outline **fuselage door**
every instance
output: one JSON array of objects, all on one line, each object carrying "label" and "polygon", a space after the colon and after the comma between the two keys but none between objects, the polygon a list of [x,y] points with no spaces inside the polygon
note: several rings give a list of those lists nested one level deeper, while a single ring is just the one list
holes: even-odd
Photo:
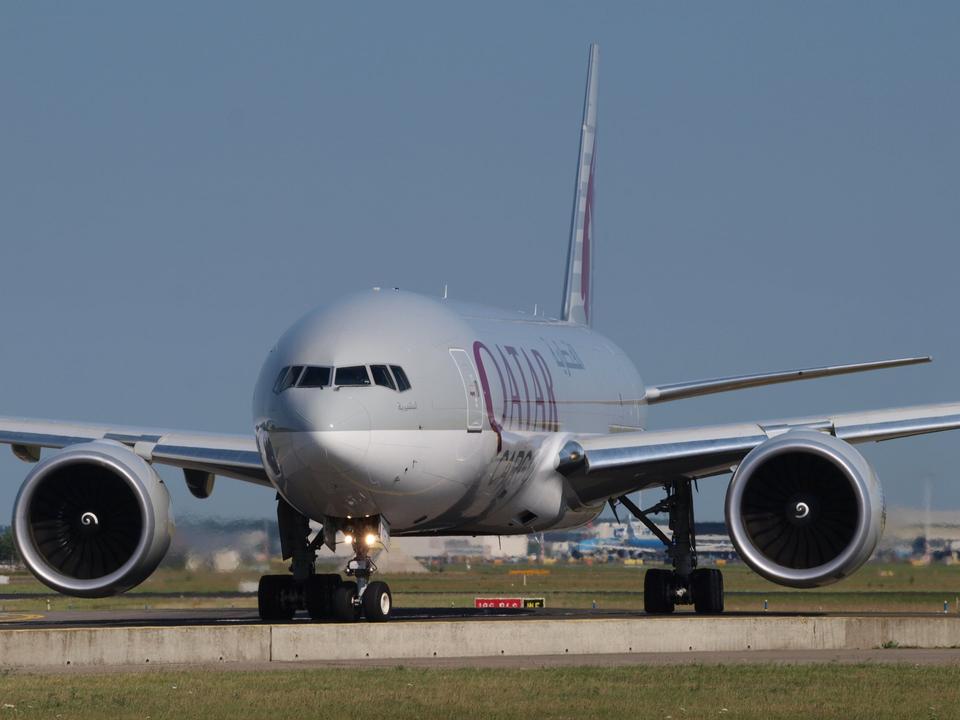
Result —
[{"label": "fuselage door", "polygon": [[462,380],[466,396],[467,408],[467,432],[478,432],[482,431],[483,405],[482,395],[479,382],[473,365],[465,350],[452,347],[449,352],[456,364]]}]

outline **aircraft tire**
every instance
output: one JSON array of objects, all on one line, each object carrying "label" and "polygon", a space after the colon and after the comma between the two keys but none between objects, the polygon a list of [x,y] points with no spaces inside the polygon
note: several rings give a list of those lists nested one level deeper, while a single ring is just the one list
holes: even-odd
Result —
[{"label": "aircraft tire", "polygon": [[356,622],[360,617],[360,607],[354,603],[357,593],[357,583],[350,581],[341,584],[333,591],[333,613],[335,618],[342,622]]},{"label": "aircraft tire", "polygon": [[368,621],[381,622],[389,619],[392,609],[392,595],[387,584],[383,582],[376,581],[369,584],[363,594],[362,601],[364,615]]},{"label": "aircraft tire", "polygon": [[663,569],[651,569],[646,571],[644,579],[644,610],[649,614],[668,614],[673,612],[675,607],[673,591],[673,572]]},{"label": "aircraft tire", "polygon": [[718,614],[723,612],[724,606],[724,599],[723,580],[721,571],[717,569],[697,569],[692,572],[690,582],[695,611],[701,614]]},{"label": "aircraft tire", "polygon": [[296,609],[290,599],[293,593],[293,577],[284,575],[267,575],[261,577],[258,587],[258,609],[260,617],[263,621],[280,621],[292,619]]},{"label": "aircraft tire", "polygon": [[306,606],[311,619],[316,620],[328,619],[334,616],[334,593],[342,581],[338,574],[317,574],[308,578],[305,584],[305,592]]}]

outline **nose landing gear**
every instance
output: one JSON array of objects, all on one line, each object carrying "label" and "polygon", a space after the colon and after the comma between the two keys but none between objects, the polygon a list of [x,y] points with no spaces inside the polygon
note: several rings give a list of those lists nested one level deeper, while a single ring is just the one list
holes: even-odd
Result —
[{"label": "nose landing gear", "polygon": [[[348,562],[345,572],[349,576],[355,577],[357,581],[343,583],[334,596],[334,609],[336,617],[343,621],[358,620],[361,613],[369,621],[383,621],[388,620],[392,609],[392,595],[387,584],[379,581],[370,582],[370,575],[376,571],[376,566],[370,556],[371,533],[354,532],[351,536],[355,557]],[[374,543],[377,535],[373,535]]]},{"label": "nose landing gear", "polygon": [[316,553],[327,537],[332,544],[336,532],[321,531],[311,542],[309,520],[278,496],[278,520],[283,560],[291,559],[291,575],[267,575],[260,579],[258,590],[258,611],[263,621],[290,621],[298,610],[306,610],[314,621],[334,619],[347,622],[358,621],[362,616],[371,621],[383,621],[389,619],[392,609],[392,595],[386,583],[368,580],[376,568],[370,555],[370,548],[379,540],[386,540],[385,527],[379,517],[342,521],[328,520],[331,525],[341,525],[348,542],[352,543],[354,555],[344,572],[356,581],[345,581],[337,574],[319,574],[315,572]]}]

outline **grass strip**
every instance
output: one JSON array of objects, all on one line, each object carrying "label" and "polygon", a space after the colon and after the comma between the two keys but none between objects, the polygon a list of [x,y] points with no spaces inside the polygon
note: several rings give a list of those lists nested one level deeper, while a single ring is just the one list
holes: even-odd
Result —
[{"label": "grass strip", "polygon": [[760,718],[960,718],[960,666],[857,665],[820,664],[816,665],[687,665],[648,667],[581,667],[517,669],[340,669],[328,668],[279,672],[205,671],[153,671],[144,673],[63,675],[6,674],[0,677],[0,717],[125,718],[229,719],[244,718],[339,718],[352,717],[517,719],[544,718],[675,718],[691,717]]}]

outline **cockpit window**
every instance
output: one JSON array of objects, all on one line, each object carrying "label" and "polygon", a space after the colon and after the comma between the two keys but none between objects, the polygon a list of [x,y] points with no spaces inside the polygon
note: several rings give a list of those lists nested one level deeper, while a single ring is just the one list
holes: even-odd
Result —
[{"label": "cockpit window", "polygon": [[303,373],[297,387],[312,388],[330,386],[331,370],[329,367],[312,366],[308,366]]},{"label": "cockpit window", "polygon": [[279,376],[277,382],[275,385],[275,392],[279,393],[296,384],[305,366],[290,366],[280,378]]},{"label": "cockpit window", "polygon": [[377,385],[387,387],[394,390],[397,389],[393,379],[386,365],[371,365],[370,368],[374,383]]},{"label": "cockpit window", "polygon": [[392,365],[390,367],[396,380],[397,388],[400,392],[402,392],[411,388],[411,384],[404,371],[400,366]]},{"label": "cockpit window", "polygon": [[273,386],[273,393],[278,394],[282,389],[282,384],[289,370],[289,366],[285,366],[280,370],[278,375]]},{"label": "cockpit window", "polygon": [[336,385],[341,386],[366,386],[370,385],[370,381],[366,367],[362,366],[356,366],[338,367],[336,370]]}]

